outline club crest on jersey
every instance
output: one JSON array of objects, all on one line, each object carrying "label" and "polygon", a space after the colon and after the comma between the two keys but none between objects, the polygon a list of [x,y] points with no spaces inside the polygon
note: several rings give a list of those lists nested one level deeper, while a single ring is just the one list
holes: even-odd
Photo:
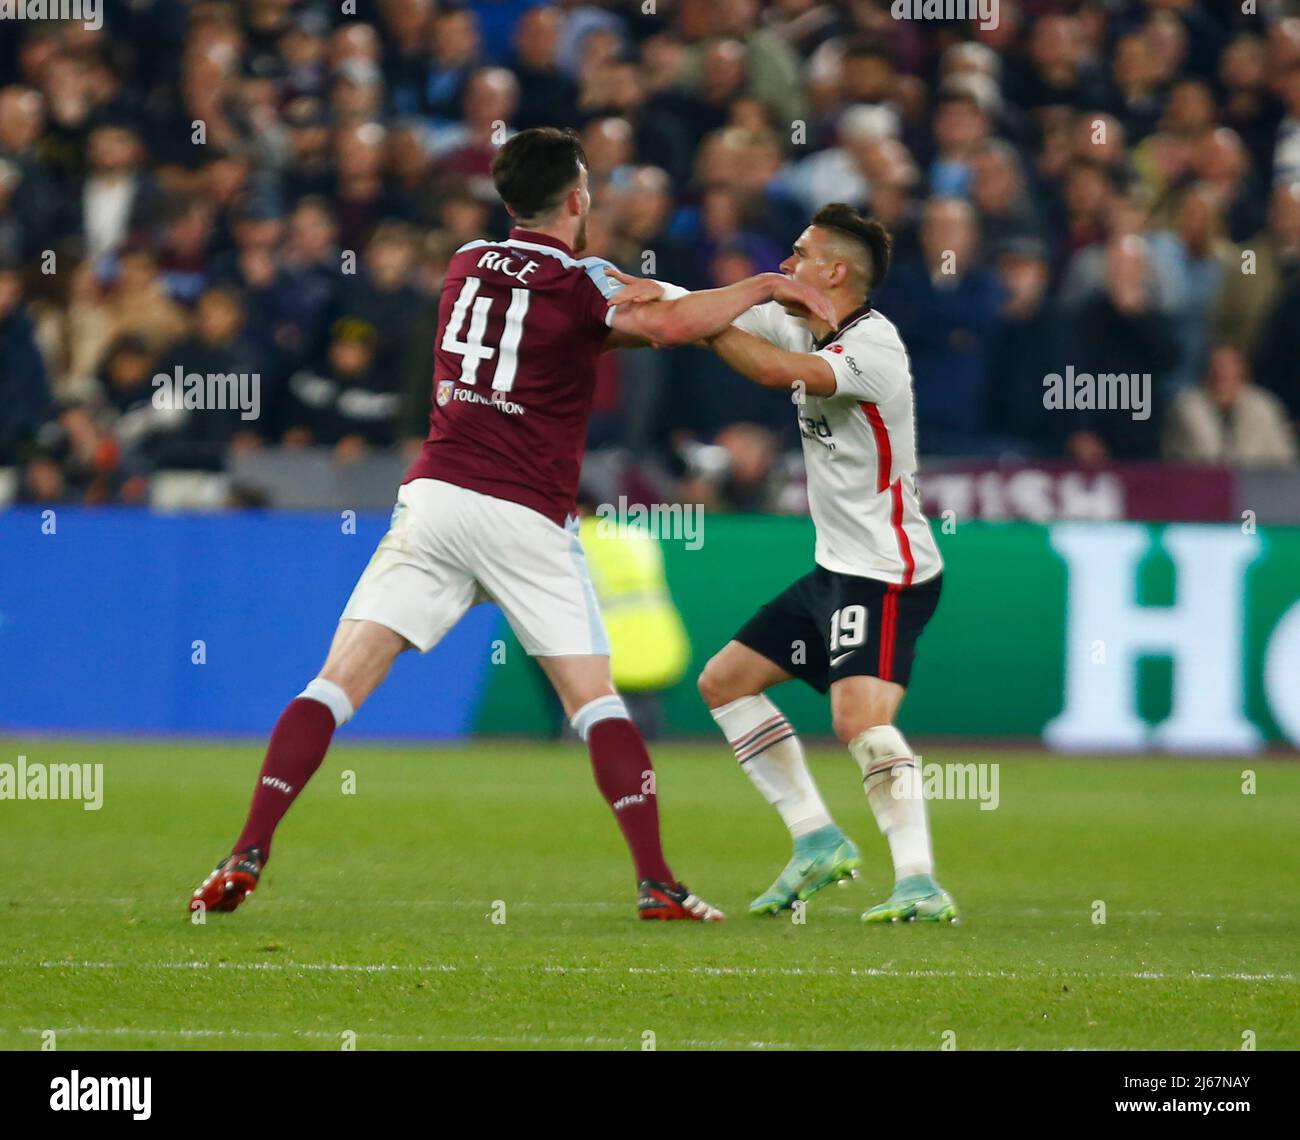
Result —
[{"label": "club crest on jersey", "polygon": [[436,390],[436,401],[439,407],[444,406],[452,400],[454,390],[455,382],[449,379],[445,379],[438,382]]},{"label": "club crest on jersey", "polygon": [[844,350],[843,346],[839,344],[834,344],[828,347],[828,351],[838,354],[842,354]]}]

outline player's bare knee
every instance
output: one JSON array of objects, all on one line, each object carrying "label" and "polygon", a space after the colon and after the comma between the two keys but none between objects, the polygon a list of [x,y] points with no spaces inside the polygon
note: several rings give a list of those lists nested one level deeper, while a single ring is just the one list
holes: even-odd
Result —
[{"label": "player's bare knee", "polygon": [[710,708],[716,707],[721,703],[720,696],[720,682],[712,668],[711,660],[701,672],[696,679],[697,690],[703,702]]},{"label": "player's bare knee", "polygon": [[697,688],[704,703],[711,709],[718,708],[742,697],[753,694],[746,691],[738,673],[727,666],[721,654],[717,654],[707,663],[697,679]]},{"label": "player's bare knee", "polygon": [[318,677],[335,685],[344,693],[355,711],[385,678],[393,662],[411,643],[387,628],[368,622],[346,622],[341,625]]},{"label": "player's bare knee", "polygon": [[862,733],[871,729],[890,724],[889,719],[872,710],[832,710],[832,728],[837,739],[846,746]]},{"label": "player's bare knee", "polygon": [[613,684],[610,683],[570,687],[558,693],[566,716],[572,719],[578,711],[597,702],[613,699],[622,700]]}]

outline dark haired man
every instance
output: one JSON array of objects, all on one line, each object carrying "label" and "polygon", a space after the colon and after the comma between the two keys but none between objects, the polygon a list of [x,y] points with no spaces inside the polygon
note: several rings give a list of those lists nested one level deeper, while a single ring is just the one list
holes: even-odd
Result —
[{"label": "dark haired man", "polygon": [[654,774],[649,755],[611,681],[608,641],[578,538],[575,501],[599,353],[611,347],[686,343],[720,332],[749,307],[772,300],[809,307],[833,323],[830,303],[811,286],[774,273],[655,304],[628,304],[661,294],[659,285],[625,277],[606,261],[575,256],[584,246],[590,201],[585,155],[573,132],[538,127],[513,136],[493,159],[493,182],[517,225],[505,241],[470,241],[450,259],[441,297],[429,435],[401,486],[389,530],[361,577],[342,615],[324,667],[282,714],[273,733],[244,830],[230,854],[193,894],[190,909],[233,910],[253,889],[268,857],[274,828],[322,761],[333,734],[380,683],[399,653],[411,647],[427,652],[474,605],[491,598],[501,606],[527,652],[538,659],[590,753],[596,781],[614,812],[637,867],[639,916],[644,919],[718,921],[722,912],[693,895],[671,874],[661,850]]},{"label": "dark haired man", "polygon": [[892,722],[903,699],[918,639],[939,602],[942,563],[917,493],[913,387],[907,353],[893,324],[872,308],[870,298],[888,268],[891,242],[885,227],[840,203],[820,209],[780,268],[793,280],[811,285],[833,303],[833,323],[780,301],[754,307],[710,343],[731,366],[764,386],[793,388],[807,469],[810,509],[816,528],[815,568],[758,611],[702,671],[700,691],[750,779],[781,814],[794,839],[795,854],[773,885],[750,905],[753,913],[774,913],[857,871],[859,850],[833,822],[804,762],[802,747],[790,724],[764,693],[772,686],[795,677],[830,695],[834,730],[860,768],[869,804],[892,852],[896,886],[888,900],[863,914],[864,921],[956,920],[954,900],[934,881],[926,808],[915,755]]}]

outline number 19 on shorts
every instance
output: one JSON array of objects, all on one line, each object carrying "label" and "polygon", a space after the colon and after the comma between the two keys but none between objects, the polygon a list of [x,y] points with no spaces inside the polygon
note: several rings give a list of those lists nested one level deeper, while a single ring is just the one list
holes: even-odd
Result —
[{"label": "number 19 on shorts", "polygon": [[853,604],[839,608],[832,614],[830,634],[830,652],[834,653],[843,648],[854,648],[862,645],[865,641],[867,633],[867,611],[865,605]]}]

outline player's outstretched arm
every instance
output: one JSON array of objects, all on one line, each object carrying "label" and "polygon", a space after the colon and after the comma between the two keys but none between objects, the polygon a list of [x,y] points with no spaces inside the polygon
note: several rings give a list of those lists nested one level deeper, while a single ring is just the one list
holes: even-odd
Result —
[{"label": "player's outstretched arm", "polygon": [[[767,303],[778,295],[802,305],[834,327],[835,314],[828,300],[819,292],[775,273],[763,273],[724,287],[685,294],[674,299],[632,304],[622,303],[621,293],[614,296],[615,312],[611,325],[614,335],[610,347],[627,347],[642,343],[669,346],[685,345],[710,337],[724,330],[739,316],[753,306]],[[643,280],[612,270],[608,274],[628,287],[644,285]]]},{"label": "player's outstretched arm", "polygon": [[817,396],[833,396],[837,389],[837,383],[831,364],[815,354],[791,352],[736,327],[728,327],[717,335],[707,338],[708,346],[737,372],[765,387],[790,388],[800,385],[805,393]]}]

